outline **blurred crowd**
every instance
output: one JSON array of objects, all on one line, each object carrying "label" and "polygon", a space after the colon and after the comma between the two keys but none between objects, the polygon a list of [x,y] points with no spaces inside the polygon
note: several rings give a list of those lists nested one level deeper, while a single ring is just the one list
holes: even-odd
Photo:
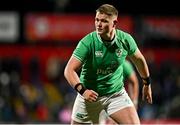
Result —
[{"label": "blurred crowd", "polygon": [[63,67],[66,62],[60,62],[56,59],[50,59],[48,63],[46,72],[48,80],[42,81],[40,77],[39,71],[40,67],[38,58],[31,61],[27,70],[30,74],[30,80],[26,81],[22,79],[22,64],[20,59],[16,58],[5,58],[0,60],[0,118],[0,122],[5,123],[57,123],[69,123],[71,112],[71,107],[74,97],[76,93],[66,82],[63,75]]},{"label": "blurred crowd", "polygon": [[[43,80],[40,76],[40,60],[37,58],[30,61],[28,65],[27,70],[30,74],[29,80],[22,80],[22,63],[20,59],[14,57],[6,58],[1,58],[0,63],[0,119],[1,123],[60,123],[65,124],[70,122],[70,118],[72,106],[72,102],[75,100],[76,93],[70,86],[65,79],[63,73],[66,62],[61,60],[57,58],[50,58],[46,63],[46,68],[45,72],[47,80]],[[145,104],[141,99],[140,95],[138,112],[141,119],[148,119],[171,118],[179,118],[180,105],[179,101],[180,97],[180,65],[175,63],[168,60],[164,61],[158,66],[153,60],[148,60],[149,65],[152,79],[153,101],[153,105]],[[140,84],[140,91],[142,86],[139,78]]]},{"label": "blurred crowd", "polygon": [[178,119],[180,116],[178,112],[179,110],[180,112],[180,104],[178,100],[180,99],[180,66],[178,62],[174,62],[167,59],[168,60],[163,61],[160,65],[156,65],[156,64],[152,62],[148,62],[150,71],[151,73],[152,81],[153,101],[153,105],[148,105],[140,102],[139,107],[139,114],[142,119]]}]

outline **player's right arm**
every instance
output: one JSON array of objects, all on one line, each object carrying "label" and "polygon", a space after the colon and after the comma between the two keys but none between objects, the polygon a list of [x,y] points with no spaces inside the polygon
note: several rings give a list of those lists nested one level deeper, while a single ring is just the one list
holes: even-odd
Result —
[{"label": "player's right arm", "polygon": [[72,56],[71,57],[68,62],[66,66],[64,71],[64,75],[69,84],[84,97],[86,100],[91,102],[96,101],[98,95],[95,91],[86,89],[82,84],[81,85],[80,79],[77,73],[77,71],[81,68],[82,64],[83,63],[79,60],[75,58],[77,57]]},{"label": "player's right arm", "polygon": [[69,84],[74,88],[77,83],[80,83],[80,80],[78,75],[77,72],[80,68],[82,64],[80,61],[75,58],[76,57],[71,56],[71,57],[68,62],[66,66],[64,71],[64,75]]}]

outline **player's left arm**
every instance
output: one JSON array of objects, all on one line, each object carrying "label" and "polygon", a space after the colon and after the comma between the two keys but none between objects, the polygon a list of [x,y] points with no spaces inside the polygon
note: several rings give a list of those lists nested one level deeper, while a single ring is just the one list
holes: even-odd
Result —
[{"label": "player's left arm", "polygon": [[149,103],[152,103],[152,92],[150,82],[150,75],[147,63],[144,57],[138,48],[133,55],[132,53],[131,57],[130,55],[129,58],[133,63],[137,69],[137,70],[139,73],[142,79],[144,85],[143,86],[143,90],[142,97],[143,95],[143,100],[145,100]]}]

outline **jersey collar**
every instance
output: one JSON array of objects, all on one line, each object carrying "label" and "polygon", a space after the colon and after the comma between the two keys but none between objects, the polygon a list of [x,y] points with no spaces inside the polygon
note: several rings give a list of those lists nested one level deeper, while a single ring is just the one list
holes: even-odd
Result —
[{"label": "jersey collar", "polygon": [[[115,31],[115,37],[113,41],[108,45],[111,46],[115,43],[116,43],[117,39],[116,30]],[[106,45],[106,42],[103,42],[103,41],[98,33],[96,32],[97,37],[100,42]]]}]

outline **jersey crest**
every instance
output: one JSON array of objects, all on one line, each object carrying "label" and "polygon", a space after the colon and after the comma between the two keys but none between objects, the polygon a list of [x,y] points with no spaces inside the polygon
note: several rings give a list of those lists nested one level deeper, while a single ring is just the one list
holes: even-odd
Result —
[{"label": "jersey crest", "polygon": [[117,56],[120,57],[122,54],[122,49],[119,49],[119,48],[115,50]]}]

